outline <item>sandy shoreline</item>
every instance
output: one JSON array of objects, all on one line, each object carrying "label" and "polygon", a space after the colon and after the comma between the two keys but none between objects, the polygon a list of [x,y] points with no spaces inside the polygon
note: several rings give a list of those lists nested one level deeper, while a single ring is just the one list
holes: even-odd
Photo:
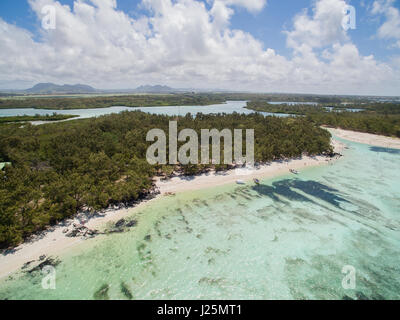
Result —
[{"label": "sandy shoreline", "polygon": [[[240,171],[233,170],[219,174],[213,173],[205,174],[187,179],[180,177],[175,177],[165,182],[159,181],[156,183],[159,188],[162,195],[168,192],[176,193],[178,192],[191,191],[209,187],[211,185],[214,187],[220,186],[231,183],[235,183],[237,180],[241,180],[245,182],[251,182],[255,178],[261,179],[272,178],[281,175],[288,174],[290,169],[298,170],[319,165],[326,164],[333,160],[323,156],[317,156],[315,157],[303,157],[300,159],[293,159],[288,161],[274,162],[268,165],[261,165],[258,169],[247,172],[248,171]],[[343,150],[344,145],[337,141],[333,141],[335,152],[339,153]]]},{"label": "sandy shoreline", "polygon": [[[157,186],[162,194],[153,199],[142,202],[134,208],[109,210],[89,219],[84,225],[90,229],[99,229],[108,222],[115,222],[131,214],[136,210],[148,203],[155,200],[169,192],[176,193],[187,191],[191,191],[233,183],[240,179],[250,184],[254,178],[262,179],[274,177],[285,174],[289,174],[290,169],[300,170],[306,168],[320,165],[329,164],[332,160],[322,156],[315,157],[304,157],[300,159],[295,159],[287,161],[273,162],[268,165],[264,165],[254,171],[246,172],[233,170],[221,174],[211,173],[193,177],[175,177],[167,181],[157,181]],[[21,268],[26,262],[35,261],[33,265],[38,264],[39,257],[44,255],[47,257],[56,256],[61,252],[66,250],[86,240],[82,238],[74,238],[66,237],[64,231],[74,223],[79,225],[82,214],[75,218],[66,220],[46,231],[32,241],[22,244],[10,253],[0,255],[0,279],[7,276]],[[340,153],[343,149],[344,145],[338,141],[332,140],[335,151]]]},{"label": "sandy shoreline", "polygon": [[351,141],[374,146],[387,148],[400,149],[400,138],[395,138],[378,135],[347,130],[330,128],[325,128],[333,134],[338,137]]}]

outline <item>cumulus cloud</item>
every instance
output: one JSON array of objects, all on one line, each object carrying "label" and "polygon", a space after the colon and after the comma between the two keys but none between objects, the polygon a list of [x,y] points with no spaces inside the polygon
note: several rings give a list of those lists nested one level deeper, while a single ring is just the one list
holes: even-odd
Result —
[{"label": "cumulus cloud", "polygon": [[76,0],[71,8],[54,0],[28,0],[40,20],[42,16],[41,10],[45,4],[55,6],[57,14],[57,25],[55,30],[41,30],[41,37],[38,41],[27,31],[0,20],[0,83],[16,81],[51,81],[59,83],[84,82],[100,88],[131,88],[144,83],[159,83],[177,87],[218,88],[239,90],[295,92],[393,94],[399,85],[399,78],[388,65],[376,61],[373,56],[363,57],[342,28],[340,12],[345,2],[341,0],[318,0],[311,16],[306,11],[295,17],[292,30],[287,32],[288,44],[293,50],[294,56],[290,58],[281,55],[271,48],[264,49],[263,44],[248,33],[230,28],[229,23],[237,5],[255,13],[265,7],[267,1],[259,0],[246,1],[240,0],[213,0],[207,8],[204,2],[192,0],[143,0],[143,6],[149,14],[134,18],[117,9],[117,0]]},{"label": "cumulus cloud", "polygon": [[310,15],[306,9],[294,18],[293,29],[287,32],[287,45],[295,50],[293,61],[296,67],[296,76],[312,90],[312,87],[317,87],[327,92],[334,88],[339,92],[346,92],[348,88],[361,94],[376,92],[376,86],[383,87],[384,85],[394,87],[399,84],[399,78],[389,66],[375,60],[374,56],[362,56],[357,48],[352,42],[342,24],[347,5],[344,0],[318,0]]},{"label": "cumulus cloud", "polygon": [[224,5],[231,6],[236,6],[243,7],[249,11],[252,12],[257,12],[261,10],[266,6],[267,2],[266,0],[214,0],[214,3],[223,3]]},{"label": "cumulus cloud", "polygon": [[316,4],[311,17],[306,9],[300,14],[295,17],[294,22],[294,30],[287,32],[287,42],[288,46],[296,49],[307,46],[313,48],[326,46],[347,39],[346,32],[342,26],[342,22],[344,17],[344,12],[347,7],[346,1],[341,0],[323,0],[316,2]]},{"label": "cumulus cloud", "polygon": [[377,34],[379,38],[386,39],[394,39],[395,41],[394,46],[400,48],[400,10],[394,7],[394,0],[381,0],[373,2],[372,13],[375,14],[382,14],[386,16],[386,21],[382,24],[378,30]]}]

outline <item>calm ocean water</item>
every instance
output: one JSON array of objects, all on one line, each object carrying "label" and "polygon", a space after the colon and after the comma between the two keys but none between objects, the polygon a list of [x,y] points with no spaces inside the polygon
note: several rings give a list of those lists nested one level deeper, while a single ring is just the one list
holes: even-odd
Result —
[{"label": "calm ocean water", "polygon": [[[342,159],[332,165],[303,170],[299,176],[289,175],[263,181],[261,186],[248,185],[244,186],[232,185],[179,194],[175,197],[164,198],[148,204],[132,213],[139,223],[136,227],[124,233],[102,236],[89,240],[59,256],[61,262],[56,268],[56,290],[44,290],[41,286],[42,276],[40,272],[28,273],[20,272],[0,282],[0,299],[93,299],[96,292],[103,288],[101,296],[110,299],[342,299],[400,299],[400,293],[400,151],[347,142],[350,148]],[[356,271],[356,289],[344,290],[342,268],[347,265],[353,266]]]}]

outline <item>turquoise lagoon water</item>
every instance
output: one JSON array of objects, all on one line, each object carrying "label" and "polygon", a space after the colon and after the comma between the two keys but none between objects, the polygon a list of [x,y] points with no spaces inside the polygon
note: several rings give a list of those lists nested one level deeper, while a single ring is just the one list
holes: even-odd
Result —
[{"label": "turquoise lagoon water", "polygon": [[81,119],[101,116],[113,113],[119,113],[123,111],[133,111],[138,110],[155,114],[178,115],[184,115],[188,113],[196,113],[201,112],[205,114],[222,112],[229,113],[235,112],[246,113],[252,113],[252,111],[244,108],[246,105],[246,101],[228,101],[223,104],[217,104],[206,106],[178,106],[156,107],[140,107],[136,108],[130,107],[118,106],[106,108],[84,109],[60,110],[34,109],[35,108],[13,109],[0,109],[0,117],[17,116],[27,115],[32,116],[36,114],[44,115],[53,113],[54,112],[60,114],[73,114],[79,116]]},{"label": "turquoise lagoon water", "polygon": [[[246,104],[246,101],[227,101],[226,103],[203,106],[184,106],[140,107],[133,107],[117,106],[105,108],[85,109],[58,110],[26,108],[0,109],[0,117],[15,116],[21,116],[26,115],[33,116],[37,114],[42,115],[55,113],[60,114],[77,115],[80,119],[95,117],[115,113],[119,113],[123,111],[134,111],[138,110],[149,113],[163,115],[175,116],[179,115],[183,116],[189,113],[195,115],[200,112],[204,114],[221,113],[232,113],[234,112],[248,114],[254,113],[254,111],[245,108]],[[276,116],[283,117],[290,116],[286,114],[276,114]],[[272,113],[260,112],[265,115],[273,115]],[[41,120],[40,123],[44,123]]]},{"label": "turquoise lagoon water", "polygon": [[79,118],[86,118],[95,117],[115,113],[119,113],[123,111],[131,111],[140,110],[146,112],[157,114],[176,115],[184,115],[188,113],[196,113],[201,112],[205,114],[222,112],[229,113],[235,112],[246,113],[252,113],[252,111],[244,108],[246,105],[246,101],[228,101],[224,104],[218,104],[206,106],[180,106],[146,107],[133,107],[117,106],[105,108],[83,109],[58,110],[26,108],[20,109],[0,109],[0,117],[29,115],[32,116],[36,114],[44,115],[53,113],[54,112],[58,114],[71,114],[79,116]]},{"label": "turquoise lagoon water", "polygon": [[[44,290],[41,286],[42,275],[38,272],[30,274],[19,272],[0,282],[0,299],[93,299],[96,292],[103,287],[102,298],[117,299],[362,299],[400,299],[400,151],[347,142],[351,149],[345,151],[345,157],[334,164],[303,170],[299,176],[289,175],[262,181],[262,185],[231,185],[180,194],[151,202],[131,213],[138,222],[136,227],[120,234],[102,235],[87,241],[59,256],[61,262],[56,268],[57,290]],[[350,265],[356,269],[356,289],[345,290],[342,286],[342,267]]]},{"label": "turquoise lagoon water", "polygon": [[[195,115],[200,112],[204,114],[226,113],[229,114],[233,113],[248,114],[254,113],[254,110],[246,109],[247,101],[227,101],[226,103],[203,106],[170,106],[138,107],[115,106],[105,108],[83,109],[60,110],[46,109],[22,108],[4,109],[0,109],[0,117],[21,116],[25,115],[32,116],[39,114],[40,115],[46,115],[55,113],[69,115],[75,115],[78,117],[60,121],[70,121],[78,118],[81,119],[101,116],[126,111],[137,111],[137,110],[153,114],[173,116],[183,116],[188,113]],[[319,105],[318,103],[308,102],[268,102],[271,104],[287,104],[293,106],[299,104]],[[279,117],[287,117],[292,115],[281,113],[257,112],[266,116],[273,115]],[[30,121],[34,124],[44,124],[49,122],[41,121]],[[362,111],[362,109],[345,109],[348,111]],[[332,112],[333,108],[326,107]]]}]

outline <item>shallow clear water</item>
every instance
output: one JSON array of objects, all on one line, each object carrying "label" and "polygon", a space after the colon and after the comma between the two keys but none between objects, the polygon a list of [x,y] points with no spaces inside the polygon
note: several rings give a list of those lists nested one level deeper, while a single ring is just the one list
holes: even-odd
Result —
[{"label": "shallow clear water", "polygon": [[[61,262],[57,267],[57,290],[41,289],[42,274],[38,273],[28,274],[22,272],[0,283],[0,299],[93,299],[95,292],[107,284],[109,289],[103,291],[103,296],[112,299],[126,299],[131,294],[133,299],[330,299],[357,298],[400,299],[400,151],[347,142],[351,149],[345,151],[345,157],[334,164],[305,170],[298,176],[289,175],[263,181],[261,186],[248,185],[244,186],[232,185],[185,193],[151,202],[132,214],[139,221],[136,227],[125,233],[102,236],[87,241],[60,256]],[[344,276],[341,272],[345,264],[356,268],[356,289],[347,291],[341,286]]]}]

